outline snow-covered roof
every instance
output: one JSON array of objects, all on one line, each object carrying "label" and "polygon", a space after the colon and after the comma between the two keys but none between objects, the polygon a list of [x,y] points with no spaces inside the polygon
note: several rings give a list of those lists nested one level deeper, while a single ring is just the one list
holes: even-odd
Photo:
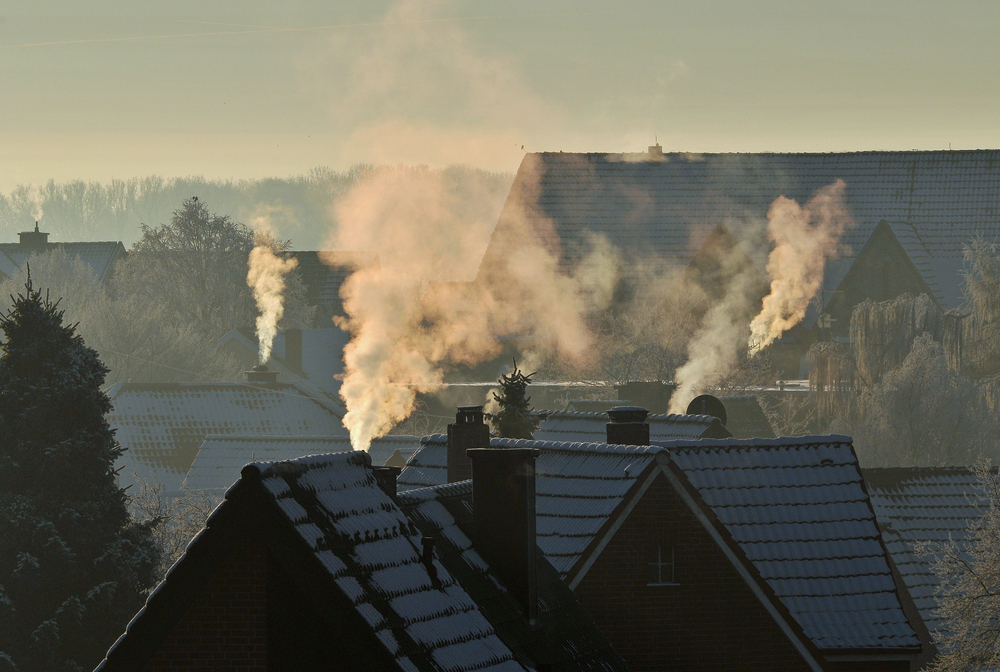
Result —
[{"label": "snow-covered roof", "polygon": [[[605,443],[607,439],[606,425],[610,421],[607,412],[556,411],[548,414],[533,434],[535,440],[549,441],[593,443]],[[730,435],[716,418],[707,415],[651,414],[646,417],[650,428],[650,441],[660,441],[709,437],[721,438]]]},{"label": "snow-covered roof", "polygon": [[199,384],[195,383],[135,384],[128,383],[112,385],[108,393],[114,408],[107,416],[119,442],[126,451],[118,461],[119,477],[123,485],[132,482],[133,470],[146,479],[153,478],[168,492],[177,491],[207,435],[265,435],[285,437],[307,435],[347,435],[341,423],[342,410],[327,398],[311,395],[302,388],[288,384],[263,386],[235,383]]},{"label": "snow-covered roof", "polygon": [[420,533],[387,494],[378,488],[366,453],[353,452],[309,457],[275,464],[259,463],[261,483],[338,586],[403,670],[431,668],[450,670],[523,670],[470,596],[437,558],[433,562],[437,576],[435,581],[421,560]]},{"label": "snow-covered roof", "polygon": [[[536,464],[537,544],[558,572],[573,586],[578,584],[599,551],[600,540],[615,523],[629,498],[640,496],[641,484],[657,469],[668,469],[672,463],[733,541],[733,547],[758,574],[819,649],[876,649],[918,647],[919,643],[902,610],[850,439],[842,436],[739,440],[734,439],[662,442],[658,447],[493,439],[490,446],[540,449]],[[446,436],[427,436],[398,479],[400,489],[446,482]]]},{"label": "snow-covered roof", "polygon": [[[122,243],[117,241],[103,241],[101,242],[63,242],[47,243],[46,251],[61,250],[69,256],[78,258],[92,268],[98,280],[103,282],[108,280],[115,264],[118,260],[126,255],[126,251]],[[30,258],[34,251],[17,243],[0,243],[0,252],[19,268],[23,268],[25,264]],[[0,263],[0,270],[6,271]]]},{"label": "snow-covered roof", "polygon": [[520,659],[551,665],[553,669],[596,670],[609,671],[628,669],[589,615],[579,604],[575,596],[542,553],[536,555],[537,625],[528,628],[517,603],[476,550],[471,539],[474,535],[471,480],[460,483],[410,491],[399,496],[401,508],[424,534],[436,539],[435,554],[479,605],[490,605],[489,614],[499,635]]},{"label": "snow-covered roof", "polygon": [[915,553],[915,546],[921,543],[966,545],[969,539],[969,524],[983,515],[980,506],[986,505],[978,479],[973,472],[963,467],[921,467],[917,468],[887,468],[865,469],[863,474],[885,543],[916,607],[930,634],[936,639],[946,630],[936,611],[937,605],[935,593],[940,581],[932,568],[934,554],[922,556]]},{"label": "snow-covered roof", "polygon": [[[394,660],[394,668],[406,672],[421,670],[526,672],[481,609],[439,559],[432,559],[429,566],[422,561],[421,532],[377,484],[367,452],[351,452],[304,457],[286,462],[257,462],[244,467],[240,481],[226,494],[226,498],[131,623],[98,669],[127,669],[131,661],[147,656],[165,641],[180,614],[170,615],[179,594],[198,588],[194,575],[207,573],[225,554],[225,548],[210,549],[245,537],[244,525],[258,523],[260,527],[258,543],[270,544],[269,552],[295,557],[295,566],[308,570],[297,580],[315,582],[318,588],[335,591],[347,599],[335,603],[356,613],[356,621],[338,613],[347,622],[364,623],[373,636],[358,643],[382,648],[374,660]],[[315,637],[329,626],[325,620],[316,624]],[[268,536],[287,530],[288,537],[279,541]],[[312,556],[316,562],[301,563],[300,556]]]},{"label": "snow-covered roof", "polygon": [[920,647],[918,640],[903,611],[873,511],[849,437],[831,436],[741,441],[705,441],[702,445],[674,446],[669,455],[785,607],[819,649],[866,649]]},{"label": "snow-covered roof", "polygon": [[[885,151],[840,153],[696,154],[668,153],[658,157],[643,154],[567,153],[541,153],[525,155],[480,268],[491,269],[517,242],[523,226],[528,226],[561,253],[560,262],[567,271],[588,253],[594,234],[605,236],[626,259],[620,266],[627,275],[660,261],[683,267],[690,262],[721,223],[755,262],[763,240],[761,225],[772,202],[782,195],[804,203],[822,188],[841,178],[846,184],[845,201],[856,226],[846,233],[834,257],[827,265],[823,288],[835,291],[880,221],[907,222],[925,250],[945,308],[953,308],[961,299],[960,248],[978,234],[992,240],[1000,234],[1000,150],[961,151]],[[818,308],[807,315],[806,328],[819,313]],[[906,250],[912,241],[901,242]]]},{"label": "snow-covered roof", "polygon": [[[195,491],[223,494],[238,478],[243,466],[253,461],[270,462],[285,461],[309,455],[344,452],[352,450],[349,436],[341,436],[207,435],[183,481],[183,486]],[[368,452],[373,465],[382,466],[398,451],[409,456],[419,445],[419,438],[412,436],[386,436],[374,440]]]}]

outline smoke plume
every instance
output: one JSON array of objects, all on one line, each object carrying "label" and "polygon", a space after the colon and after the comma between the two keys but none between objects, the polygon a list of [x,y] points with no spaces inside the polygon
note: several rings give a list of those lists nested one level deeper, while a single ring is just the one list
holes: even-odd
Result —
[{"label": "smoke plume", "polygon": [[784,196],[775,199],[768,211],[767,235],[773,246],[769,253],[766,267],[769,291],[764,298],[759,313],[751,320],[758,297],[759,274],[738,253],[723,262],[723,277],[729,278],[721,298],[713,301],[687,346],[687,362],[674,374],[678,387],[671,399],[670,413],[683,413],[692,398],[715,386],[734,370],[742,354],[747,354],[747,349],[760,350],[801,321],[810,302],[821,286],[826,258],[835,255],[842,233],[852,222],[842,201],[846,184],[839,180],[819,191],[804,207]]},{"label": "smoke plume", "polygon": [[256,330],[259,346],[259,360],[263,365],[270,357],[274,338],[284,312],[283,295],[285,288],[285,275],[297,267],[297,261],[293,258],[285,259],[275,254],[275,244],[273,238],[267,234],[258,232],[255,236],[256,245],[249,255],[247,283],[252,289],[259,313],[256,323]]},{"label": "smoke plume", "polygon": [[773,202],[768,213],[768,237],[775,244],[768,257],[767,271],[771,281],[770,292],[764,299],[761,311],[751,322],[751,344],[763,349],[786,331],[801,321],[810,302],[821,287],[826,259],[834,253],[844,229],[852,223],[843,203],[845,184],[841,179],[821,190],[803,207],[794,201],[782,196]]},{"label": "smoke plume", "polygon": [[333,209],[338,228],[331,242],[334,250],[379,252],[380,265],[361,268],[348,278],[341,291],[347,318],[337,322],[352,335],[344,354],[345,371],[340,393],[348,409],[344,421],[356,449],[367,449],[372,439],[381,435],[412,412],[416,394],[442,383],[444,365],[474,365],[500,355],[504,346],[522,339],[532,344],[528,359],[552,356],[569,361],[583,361],[591,351],[592,335],[583,315],[607,302],[616,278],[609,245],[596,243],[581,270],[570,276],[559,268],[559,251],[546,245],[542,234],[552,223],[510,211],[505,229],[517,239],[516,253],[480,265],[504,195],[486,193],[474,172],[397,167],[376,171],[353,188]]},{"label": "smoke plume", "polygon": [[41,188],[37,187],[32,187],[30,191],[30,195],[32,207],[32,217],[35,222],[39,222],[43,217],[43,205],[44,197]]}]

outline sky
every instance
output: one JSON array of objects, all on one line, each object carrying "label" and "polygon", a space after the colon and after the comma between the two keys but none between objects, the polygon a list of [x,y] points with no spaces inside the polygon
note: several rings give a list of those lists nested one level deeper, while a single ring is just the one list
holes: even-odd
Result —
[{"label": "sky", "polygon": [[126,2],[119,0],[7,0],[0,9],[0,190],[54,180],[203,175],[211,179],[277,177],[301,174],[318,165],[342,170],[356,163],[464,163],[493,170],[514,171],[527,151],[642,151],[656,140],[668,151],[832,151],[1000,147],[1000,2],[823,2],[543,2],[476,0],[367,2],[315,0],[247,0]]}]

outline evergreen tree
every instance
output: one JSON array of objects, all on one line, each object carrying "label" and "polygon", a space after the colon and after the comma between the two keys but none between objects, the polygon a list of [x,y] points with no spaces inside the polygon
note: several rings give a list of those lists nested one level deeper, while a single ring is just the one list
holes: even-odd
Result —
[{"label": "evergreen tree", "polygon": [[539,419],[529,404],[531,398],[526,396],[527,387],[534,373],[526,374],[520,371],[514,360],[511,375],[502,374],[498,381],[501,387],[501,394],[494,392],[493,396],[500,409],[497,414],[485,414],[493,426],[495,436],[509,438],[532,439],[534,431],[538,428]]},{"label": "evergreen tree", "polygon": [[152,583],[159,553],[151,539],[151,526],[132,523],[125,494],[116,484],[112,465],[122,451],[105,417],[112,405],[101,389],[107,371],[94,350],[86,346],[73,326],[63,325],[63,312],[33,287],[30,279],[0,322],[5,342],[0,345],[0,670],[41,671],[92,670],[140,607]]}]

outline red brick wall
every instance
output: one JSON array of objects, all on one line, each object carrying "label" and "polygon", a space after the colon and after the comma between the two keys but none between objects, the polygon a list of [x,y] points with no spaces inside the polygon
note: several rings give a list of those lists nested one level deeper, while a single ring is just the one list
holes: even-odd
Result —
[{"label": "red brick wall", "polygon": [[169,635],[146,667],[147,672],[194,670],[201,672],[249,672],[267,670],[267,556],[265,550],[245,545],[236,549]]},{"label": "red brick wall", "polygon": [[[579,600],[635,672],[651,670],[808,670],[803,659],[683,502],[662,475],[655,480],[575,591]],[[674,580],[679,585],[649,586],[658,547],[674,549]]]}]

